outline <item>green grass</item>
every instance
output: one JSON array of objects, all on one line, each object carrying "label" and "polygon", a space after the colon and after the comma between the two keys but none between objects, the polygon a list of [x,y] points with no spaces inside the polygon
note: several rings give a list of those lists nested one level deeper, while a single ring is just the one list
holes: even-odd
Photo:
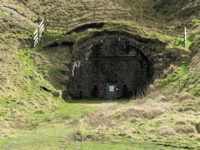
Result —
[{"label": "green grass", "polygon": [[98,100],[100,101],[91,101],[91,104],[90,101],[86,100],[70,100],[69,103],[62,103],[58,109],[55,113],[58,114],[62,115],[66,115],[70,116],[70,118],[74,119],[83,115],[84,115],[89,112],[92,111],[96,110],[100,105],[102,101]]},{"label": "green grass", "polygon": [[81,142],[71,142],[67,148],[67,150],[73,150],[77,149],[84,150],[116,150],[162,150],[169,150],[173,149],[176,150],[177,149],[181,150],[181,148],[176,148],[160,146],[161,145],[155,145],[151,143],[142,143],[140,144],[132,142],[130,143],[125,143],[127,142],[122,143],[118,143],[102,142],[94,142],[85,141]]},{"label": "green grass", "polygon": [[58,125],[49,125],[47,126],[45,125],[38,128],[36,130],[28,131],[23,130],[16,133],[5,138],[0,137],[0,149],[5,149],[7,148],[11,150],[17,149],[24,150],[50,150],[48,149],[55,150],[59,149],[62,147],[66,147],[66,150],[72,150],[76,149],[85,150],[94,150],[92,149],[99,150],[148,150],[164,150],[179,149],[181,150],[181,148],[177,148],[167,147],[161,145],[157,145],[152,143],[142,142],[136,141],[126,142],[128,141],[122,139],[115,142],[111,142],[107,141],[108,142],[94,141],[81,141],[83,142],[69,141],[67,139],[68,135],[74,132],[75,131],[67,126],[56,124]]},{"label": "green grass", "polygon": [[[77,133],[77,131],[81,131],[81,136],[82,134],[84,139],[88,134],[93,134],[98,136],[99,133],[88,130],[87,129],[82,131],[82,129],[78,127],[78,123],[71,124],[69,123],[84,115],[89,112],[96,112],[97,108],[101,108],[103,100],[74,100],[69,103],[60,102],[60,107],[47,115],[38,115],[38,119],[39,125],[31,130],[18,129],[11,133],[3,134],[0,138],[0,149],[8,149],[12,150],[16,149],[25,150],[47,150],[51,149],[54,150],[61,149],[72,150],[76,149],[85,150],[130,150],[147,150],[160,150],[181,149],[183,148],[169,147],[163,146],[167,143],[170,145],[184,145],[182,141],[170,136],[166,136],[154,143],[150,139],[155,139],[159,137],[159,136],[149,134],[146,134],[146,130],[154,125],[155,127],[154,120],[145,120],[145,126],[140,126],[141,122],[137,122],[133,124],[129,128],[136,128],[141,133],[136,133],[131,136],[120,136],[116,134],[112,127],[108,130],[104,131],[105,138],[103,138],[99,141],[88,141],[89,139],[85,141],[79,142],[69,138],[69,134]],[[124,101],[120,102],[117,107],[126,107],[130,105],[135,105],[134,102],[124,103]],[[45,119],[54,116],[54,119],[50,121],[45,121]],[[106,102],[111,104],[114,102],[108,101]],[[71,118],[65,118],[62,116],[68,116]],[[156,145],[164,143],[166,143],[162,145]],[[138,129],[135,127],[138,126]]]},{"label": "green grass", "polygon": [[[11,89],[4,92],[2,97],[0,97],[0,106],[9,109],[6,111],[1,109],[2,111],[0,121],[4,120],[6,118],[10,118],[3,122],[8,125],[12,124],[13,128],[20,128],[28,129],[36,126],[39,120],[44,120],[44,114],[54,110],[57,106],[58,101],[61,101],[60,99],[58,100],[52,94],[57,91],[49,82],[44,79],[42,75],[38,73],[38,70],[34,64],[33,60],[30,57],[30,50],[19,50],[17,54],[14,56],[14,61],[17,65],[16,66],[11,73],[15,72],[14,75],[10,77],[10,82],[9,88]],[[43,86],[51,91],[48,92],[42,89]],[[15,119],[21,119],[21,121],[15,121]]]},{"label": "green grass", "polygon": [[38,68],[38,72],[44,75],[44,78],[47,80],[57,89],[65,91],[66,90],[66,86],[62,84],[69,80],[68,74],[67,74],[69,71],[68,67],[65,65],[70,63],[71,56],[70,52],[70,48],[69,48],[66,46],[60,46],[59,48],[57,47],[52,47],[44,50],[40,52],[34,52],[34,54],[38,54],[34,57],[34,61],[36,65]]},{"label": "green grass", "polygon": [[1,137],[0,138],[0,149],[6,149],[6,148],[10,149],[31,150],[48,150],[50,149],[55,150],[59,149],[67,136],[69,134],[73,132],[73,130],[69,129],[65,126],[61,125],[52,125],[54,126],[49,125],[47,126],[41,126],[35,130],[22,130],[17,132],[17,133],[9,135],[10,136],[5,138]]},{"label": "green grass", "polygon": [[[56,110],[50,110],[53,112],[45,114],[33,114],[35,115],[31,116],[35,118],[34,124],[35,123],[39,125],[35,128],[37,129],[27,130],[18,130],[5,136],[1,137],[0,138],[0,149],[5,149],[6,147],[10,149],[30,149],[34,150],[39,149],[43,150],[54,149],[59,149],[65,141],[67,136],[71,133],[77,131],[73,128],[76,128],[76,126],[70,126],[65,125],[65,121],[69,122],[91,111],[98,109],[96,108],[102,104],[98,100],[96,104],[87,104],[88,101],[79,101],[79,103],[76,103],[76,101],[71,101],[71,103],[67,103],[59,101],[59,105],[60,107]],[[51,121],[53,122],[46,121],[46,119],[51,117],[51,118],[55,118]],[[69,116],[69,118],[67,117],[65,116]]]},{"label": "green grass", "polygon": [[[180,46],[184,47],[184,42],[184,38],[177,38],[179,37],[175,38],[175,41],[173,45],[176,46]],[[193,42],[188,39],[187,39],[186,43],[186,47],[185,48],[188,50],[190,50],[190,46],[191,46]]]},{"label": "green grass", "polygon": [[163,79],[160,79],[161,82],[165,82],[168,81],[172,82],[175,81],[180,77],[184,75],[187,71],[189,64],[187,63],[188,64],[184,64],[178,67],[177,67],[176,71],[175,71],[172,73],[168,75],[166,75],[168,76]]},{"label": "green grass", "polygon": [[37,45],[34,49],[33,46],[31,50],[36,51],[40,50],[40,48],[56,41],[59,40],[65,39],[66,38],[62,35],[65,34],[61,31],[57,30],[47,29],[45,33],[45,31],[43,32],[41,40],[39,44],[37,44]]},{"label": "green grass", "polygon": [[174,90],[172,89],[176,87],[177,92],[178,91],[183,88],[184,82],[184,80],[180,79],[180,78],[186,74],[189,66],[189,63],[185,63],[187,64],[184,64],[180,66],[178,66],[174,72],[170,74],[167,74],[167,76],[165,78],[161,79],[160,78],[158,82],[162,84],[166,84],[167,82],[167,85],[161,90],[164,91],[169,91]]},{"label": "green grass", "polygon": [[20,50],[17,56],[16,55],[16,60],[20,62],[23,68],[23,69],[20,73],[21,77],[25,77],[29,78],[34,76],[39,78],[40,79],[39,81],[35,80],[28,80],[28,88],[29,86],[32,90],[33,89],[37,86],[39,85],[42,86],[49,88],[49,90],[53,91],[55,92],[56,90],[52,85],[47,82],[49,81],[46,81],[39,73],[38,75],[38,70],[34,64],[33,58],[32,60],[31,58],[31,54],[26,50]]},{"label": "green grass", "polygon": [[1,16],[6,12],[8,12],[6,10],[0,7],[0,16]]}]

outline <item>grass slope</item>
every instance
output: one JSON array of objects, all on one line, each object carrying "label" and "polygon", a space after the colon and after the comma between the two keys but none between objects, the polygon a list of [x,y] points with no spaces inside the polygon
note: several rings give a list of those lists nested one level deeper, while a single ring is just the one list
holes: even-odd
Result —
[{"label": "grass slope", "polygon": [[1,64],[0,71],[0,130],[2,134],[6,133],[19,128],[30,128],[35,126],[34,123],[35,117],[39,114],[43,114],[50,111],[57,107],[57,102],[53,95],[57,91],[48,81],[44,79],[43,75],[39,73],[33,61],[30,56],[30,47],[32,40],[32,34],[37,26],[28,19],[9,9],[3,8],[5,7],[0,7],[1,12],[0,17],[0,66]]}]

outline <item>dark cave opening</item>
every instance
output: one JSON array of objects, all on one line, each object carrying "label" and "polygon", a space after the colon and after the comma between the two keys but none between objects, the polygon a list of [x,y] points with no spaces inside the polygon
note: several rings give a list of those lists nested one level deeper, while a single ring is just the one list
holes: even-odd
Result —
[{"label": "dark cave opening", "polygon": [[[153,66],[151,61],[138,49],[130,45],[125,41],[118,39],[109,39],[104,41],[104,43],[100,43],[97,45],[93,46],[87,57],[85,54],[81,56],[79,61],[74,61],[72,65],[72,75],[70,81],[70,87],[69,93],[72,98],[82,98],[95,97],[106,99],[108,96],[107,86],[112,85],[116,87],[113,91],[116,91],[116,98],[129,98],[133,97],[144,96],[146,93],[147,88],[150,83],[152,83],[153,73]],[[81,93],[81,97],[80,96],[80,91]]]}]

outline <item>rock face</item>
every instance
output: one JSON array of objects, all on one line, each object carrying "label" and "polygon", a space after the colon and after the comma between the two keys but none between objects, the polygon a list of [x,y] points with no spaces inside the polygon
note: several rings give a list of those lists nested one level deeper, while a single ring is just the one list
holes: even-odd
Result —
[{"label": "rock face", "polygon": [[106,98],[106,86],[111,84],[117,86],[118,90],[117,94],[118,98],[128,98],[132,96],[136,96],[138,94],[142,94],[144,95],[148,85],[152,82],[153,68],[152,64],[148,58],[135,47],[129,45],[125,39],[115,38],[109,38],[101,41],[97,44],[92,46],[88,53],[86,53],[79,58],[79,61],[74,61],[72,68],[72,75],[70,81],[70,93],[72,97],[80,98],[81,97],[93,97]]}]

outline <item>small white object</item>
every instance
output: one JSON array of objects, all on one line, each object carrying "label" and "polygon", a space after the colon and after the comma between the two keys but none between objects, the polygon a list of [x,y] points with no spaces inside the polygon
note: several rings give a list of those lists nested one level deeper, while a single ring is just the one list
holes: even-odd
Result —
[{"label": "small white object", "polygon": [[44,24],[40,27],[39,31],[40,29],[40,33],[43,29],[44,27]]},{"label": "small white object", "polygon": [[34,43],[38,42],[38,37],[36,37],[36,40],[35,38]]},{"label": "small white object", "polygon": [[39,26],[39,29],[41,27],[44,22],[44,19],[43,19]]},{"label": "small white object", "polygon": [[186,48],[187,36],[187,30],[185,25],[184,32],[184,45]]},{"label": "small white object", "polygon": [[38,29],[36,29],[36,32],[35,30],[34,35],[38,32]]},{"label": "small white object", "polygon": [[76,63],[78,64],[77,67],[80,68],[81,62],[79,61]]},{"label": "small white object", "polygon": [[36,40],[36,39],[38,36],[38,35],[37,33],[33,39]]},{"label": "small white object", "polygon": [[76,75],[75,74],[75,70],[76,68],[80,68],[81,64],[81,62],[80,61],[76,61],[73,63],[72,70],[72,76]]},{"label": "small white object", "polygon": [[114,91],[114,86],[109,86],[109,91],[112,92]]},{"label": "small white object", "polygon": [[43,19],[38,28],[38,30],[37,28],[35,32],[34,33],[34,39],[33,37],[34,43],[34,48],[36,46],[39,41],[39,39],[42,35],[42,34],[45,29],[45,23],[44,25],[45,19]]}]

